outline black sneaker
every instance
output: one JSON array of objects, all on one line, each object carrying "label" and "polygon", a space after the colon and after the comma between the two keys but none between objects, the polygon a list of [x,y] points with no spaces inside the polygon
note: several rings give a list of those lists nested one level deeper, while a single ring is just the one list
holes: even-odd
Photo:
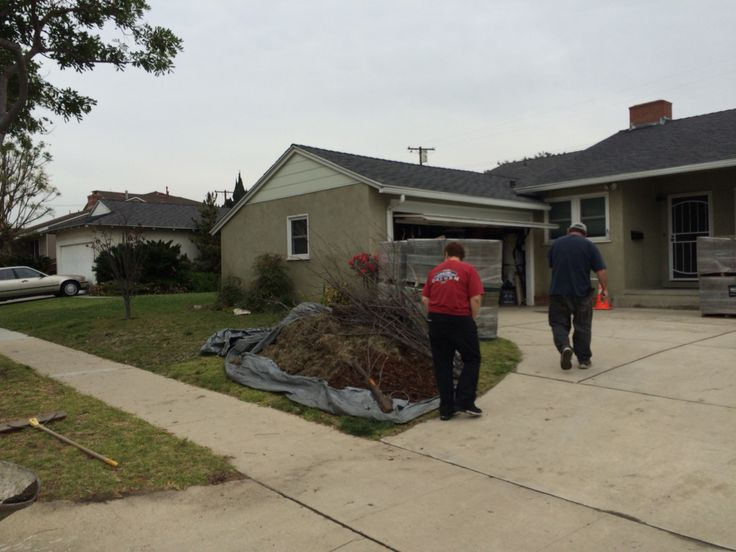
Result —
[{"label": "black sneaker", "polygon": [[441,413],[440,416],[440,420],[442,421],[446,421],[450,420],[454,416],[456,412],[454,410],[453,412],[447,413]]},{"label": "black sneaker", "polygon": [[471,416],[476,417],[481,416],[483,412],[480,408],[473,404],[467,407],[461,409],[462,412]]},{"label": "black sneaker", "polygon": [[562,370],[570,370],[572,367],[572,361],[573,351],[570,347],[566,347],[561,351],[560,362],[560,366]]}]

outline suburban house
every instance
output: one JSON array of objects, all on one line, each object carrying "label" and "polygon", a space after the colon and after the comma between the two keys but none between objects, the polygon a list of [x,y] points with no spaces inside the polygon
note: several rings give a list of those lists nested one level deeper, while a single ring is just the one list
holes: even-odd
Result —
[{"label": "suburban house", "polygon": [[584,150],[507,163],[485,173],[472,172],[385,160],[293,144],[212,230],[221,232],[223,277],[236,276],[246,284],[253,278],[252,266],[255,258],[262,253],[278,253],[287,260],[290,273],[303,297],[317,297],[321,291],[320,269],[334,258],[345,260],[359,251],[375,252],[381,240],[445,237],[495,239],[503,240],[503,278],[517,286],[517,293],[530,305],[545,302],[549,279],[546,255],[551,241],[563,234],[571,222],[582,221],[588,226],[590,239],[597,243],[608,264],[610,293],[617,305],[697,306],[696,237],[736,234],[736,109],[673,121],[671,103],[661,100],[631,107],[629,127]]},{"label": "suburban house", "polygon": [[[590,239],[597,243],[607,263],[611,295],[618,306],[698,306],[696,241],[698,236],[733,236],[736,229],[736,109],[679,119],[672,119],[672,103],[662,100],[629,107],[629,127],[586,149],[571,153],[504,164],[492,170],[491,174],[504,179],[519,193],[532,195],[548,204],[550,209],[534,219],[556,224],[558,228],[536,233],[533,237],[537,266],[545,266],[547,246],[572,222],[581,221],[588,225]],[[535,289],[542,293],[549,285],[549,271],[539,269],[535,274]]]},{"label": "suburban house", "polygon": [[95,238],[108,234],[114,241],[122,228],[142,228],[144,239],[170,241],[181,246],[181,252],[192,258],[198,257],[198,250],[192,239],[195,221],[199,216],[200,202],[159,192],[140,194],[124,192],[94,191],[88,197],[87,203],[81,211],[60,217],[35,227],[40,243],[44,238],[55,243],[53,250],[58,273],[82,274],[91,282],[95,281],[93,269],[95,254],[93,246]]},{"label": "suburban house", "polygon": [[[531,232],[556,227],[545,220],[548,204],[515,191],[507,179],[489,174],[392,161],[293,144],[212,230],[221,232],[222,277],[236,276],[247,286],[254,276],[252,269],[255,258],[263,253],[280,254],[287,260],[289,272],[303,298],[317,298],[322,292],[323,280],[320,274],[336,262],[344,265],[351,256],[362,251],[375,252],[380,241],[414,238],[457,237],[504,240],[504,276],[512,279],[515,272],[533,271],[533,241],[527,239]],[[531,305],[534,297],[533,285],[522,291]]]}]

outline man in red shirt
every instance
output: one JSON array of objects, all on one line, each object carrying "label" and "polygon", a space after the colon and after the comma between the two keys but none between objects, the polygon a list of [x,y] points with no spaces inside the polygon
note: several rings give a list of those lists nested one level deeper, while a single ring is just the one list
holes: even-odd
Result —
[{"label": "man in red shirt", "polygon": [[[422,292],[422,304],[428,312],[429,332],[436,381],[440,397],[440,420],[449,420],[458,411],[479,417],[483,411],[475,405],[480,363],[480,347],[475,319],[479,315],[483,286],[475,267],[463,261],[465,253],[462,243],[450,242],[445,246],[443,262],[430,271]],[[460,352],[464,366],[455,389],[453,381],[453,363],[456,351]]]}]

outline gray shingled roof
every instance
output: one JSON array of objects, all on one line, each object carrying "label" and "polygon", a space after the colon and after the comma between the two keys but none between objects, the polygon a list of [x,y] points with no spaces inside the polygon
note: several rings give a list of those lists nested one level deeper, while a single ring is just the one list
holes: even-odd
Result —
[{"label": "gray shingled roof", "polygon": [[92,195],[98,195],[100,200],[119,201],[128,201],[137,198],[148,203],[161,203],[191,205],[201,205],[201,202],[182,197],[156,191],[144,193],[121,192],[98,190],[93,190]]},{"label": "gray shingled roof", "polygon": [[538,203],[538,200],[517,194],[506,178],[498,177],[492,174],[436,167],[381,159],[339,152],[295,144],[294,147],[312,154],[370,180],[386,186],[442,192],[486,198]]},{"label": "gray shingled roof", "polygon": [[[736,109],[668,121],[664,123],[624,130],[617,133],[585,150],[563,155],[550,168],[537,165],[533,169],[523,168],[517,163],[505,164],[493,170],[492,174],[517,180],[517,185],[522,187],[622,175],[729,160],[736,160]],[[548,159],[554,162],[554,156]]]},{"label": "gray shingled roof", "polygon": [[[191,205],[121,201],[102,200],[101,203],[110,209],[110,213],[95,216],[91,213],[84,217],[56,224],[49,228],[49,232],[53,233],[59,230],[85,226],[116,227],[137,227],[161,229],[194,230],[194,220],[199,218],[199,210],[201,205]],[[220,217],[229,209],[221,208]]]}]

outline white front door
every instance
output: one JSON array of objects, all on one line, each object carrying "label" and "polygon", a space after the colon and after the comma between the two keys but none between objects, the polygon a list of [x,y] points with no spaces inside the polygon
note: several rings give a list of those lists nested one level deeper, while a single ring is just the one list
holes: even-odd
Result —
[{"label": "white front door", "polygon": [[710,236],[712,227],[711,216],[711,204],[709,191],[691,194],[673,195],[668,197],[669,205],[670,249],[669,253],[670,261],[670,279],[680,281],[697,280],[697,236]]}]

